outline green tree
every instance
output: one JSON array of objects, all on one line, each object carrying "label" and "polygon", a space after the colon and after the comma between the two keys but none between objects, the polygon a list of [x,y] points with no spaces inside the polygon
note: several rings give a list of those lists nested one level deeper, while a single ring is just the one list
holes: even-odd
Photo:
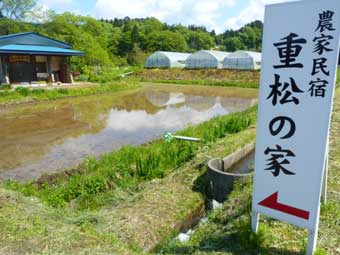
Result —
[{"label": "green tree", "polygon": [[246,25],[238,30],[226,30],[223,34],[216,36],[216,40],[219,45],[223,44],[228,51],[241,50],[251,50],[260,51],[262,46],[262,41],[263,23],[260,21],[255,21]]},{"label": "green tree", "polygon": [[113,30],[111,34],[109,35],[108,44],[108,48],[109,52],[113,55],[119,55],[119,43],[122,39],[122,33],[120,29],[118,28],[113,28]]},{"label": "green tree", "polygon": [[160,32],[154,32],[149,34],[146,39],[146,48],[147,52],[162,51],[175,51],[182,52],[186,51],[187,47],[187,46],[186,42],[184,38],[181,34],[174,32],[166,31],[162,31]]},{"label": "green tree", "polygon": [[20,22],[15,20],[11,20],[7,18],[4,18],[0,19],[0,35],[6,35],[25,32],[35,31],[35,29],[32,24]]},{"label": "green tree", "polygon": [[132,43],[137,43],[139,38],[139,31],[137,25],[134,25],[131,33],[131,39]]},{"label": "green tree", "polygon": [[[2,10],[0,9],[0,19],[3,18]],[[0,8],[2,6],[2,0],[0,0]]]},{"label": "green tree", "polygon": [[208,50],[215,46],[215,42],[214,37],[212,37],[209,33],[201,32],[190,32],[190,34],[187,40],[188,47],[191,49],[195,50],[208,49]]},{"label": "green tree", "polygon": [[37,6],[37,0],[3,0],[0,2],[1,6],[1,11],[2,15],[10,19],[21,20],[23,20],[32,13]]},{"label": "green tree", "polygon": [[84,65],[93,65],[100,66],[111,65],[110,54],[107,48],[108,46],[102,43],[98,38],[95,30],[98,28],[96,23],[91,20],[91,18],[78,16],[70,13],[66,13],[62,14],[54,15],[53,19],[44,26],[47,34],[46,35],[72,44],[74,48],[85,52],[85,58],[72,58],[72,62],[73,62],[77,69],[82,69]]},{"label": "green tree", "polygon": [[120,56],[124,56],[130,52],[132,50],[133,46],[132,40],[131,31],[127,31],[129,32],[124,32],[121,37],[119,41],[118,47],[119,53]]},{"label": "green tree", "polygon": [[83,17],[80,19],[81,25],[82,23],[81,29],[92,35],[95,39],[96,38],[98,42],[103,48],[107,48],[109,43],[109,38],[112,33],[113,29],[111,25],[99,21],[93,18],[89,17]]},{"label": "green tree", "polygon": [[128,54],[128,59],[127,57],[128,64],[136,66],[143,66],[145,61],[147,57],[146,53],[141,50],[138,46],[137,44],[134,44],[132,51]]},{"label": "green tree", "polygon": [[224,44],[226,51],[231,52],[238,51],[236,50],[241,50],[246,48],[239,37],[233,37],[226,39],[224,42]]},{"label": "green tree", "polygon": [[142,32],[146,35],[153,32],[158,31],[164,30],[163,29],[163,23],[162,23],[158,20],[155,18],[148,18],[143,21],[143,30]]}]

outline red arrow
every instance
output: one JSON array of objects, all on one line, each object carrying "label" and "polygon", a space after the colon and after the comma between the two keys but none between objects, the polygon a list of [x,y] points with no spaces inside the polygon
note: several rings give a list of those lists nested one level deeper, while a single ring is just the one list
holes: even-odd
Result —
[{"label": "red arrow", "polygon": [[265,199],[259,203],[259,205],[285,213],[301,218],[308,220],[309,220],[310,214],[308,211],[306,211],[293,207],[283,204],[279,203],[278,200],[278,192],[276,192]]}]

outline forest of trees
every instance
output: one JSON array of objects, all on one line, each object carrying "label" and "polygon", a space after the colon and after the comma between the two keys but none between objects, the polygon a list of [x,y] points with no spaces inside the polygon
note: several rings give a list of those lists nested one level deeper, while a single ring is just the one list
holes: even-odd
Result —
[{"label": "forest of trees", "polygon": [[98,20],[88,16],[81,16],[70,13],[57,14],[52,11],[44,11],[37,5],[37,0],[0,0],[0,35],[32,31],[72,44],[74,48],[86,52],[86,58],[73,58],[74,66],[80,70],[90,66],[109,66],[142,65],[147,55],[158,50],[169,51],[192,52],[203,49],[212,49],[229,51],[244,50],[260,51],[262,43],[262,31],[263,25],[261,21],[255,21],[236,31],[228,30],[218,36],[214,31],[209,31],[203,26],[184,26],[180,24],[174,25],[169,25],[154,18],[131,19],[127,17],[123,19]]}]

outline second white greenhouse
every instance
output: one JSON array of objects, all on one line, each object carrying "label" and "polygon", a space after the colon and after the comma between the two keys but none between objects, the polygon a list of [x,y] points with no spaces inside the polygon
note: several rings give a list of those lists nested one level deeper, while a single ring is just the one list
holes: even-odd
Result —
[{"label": "second white greenhouse", "polygon": [[186,66],[184,66],[188,69],[195,69],[218,68],[222,68],[223,64],[223,60],[231,53],[220,51],[215,51],[201,50],[189,56],[186,61]]},{"label": "second white greenhouse", "polygon": [[248,51],[236,51],[225,58],[223,62],[223,69],[227,69],[246,70],[257,70],[261,68],[261,61],[262,57],[261,53]]}]

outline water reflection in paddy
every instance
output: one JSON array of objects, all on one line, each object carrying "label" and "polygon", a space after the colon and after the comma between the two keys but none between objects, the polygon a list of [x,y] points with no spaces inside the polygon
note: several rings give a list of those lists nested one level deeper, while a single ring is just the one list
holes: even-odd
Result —
[{"label": "water reflection in paddy", "polygon": [[248,107],[255,102],[256,90],[238,90],[239,97],[235,97],[235,89],[221,88],[207,88],[195,86],[161,86],[145,85],[142,89],[135,91],[121,92],[113,94],[61,100],[36,104],[0,109],[0,175],[4,179],[13,178],[19,180],[25,180],[35,178],[46,172],[53,172],[63,169],[76,166],[89,156],[98,156],[106,152],[112,151],[126,145],[138,145],[159,138],[166,131],[175,131],[208,120],[213,117],[244,109]]}]

